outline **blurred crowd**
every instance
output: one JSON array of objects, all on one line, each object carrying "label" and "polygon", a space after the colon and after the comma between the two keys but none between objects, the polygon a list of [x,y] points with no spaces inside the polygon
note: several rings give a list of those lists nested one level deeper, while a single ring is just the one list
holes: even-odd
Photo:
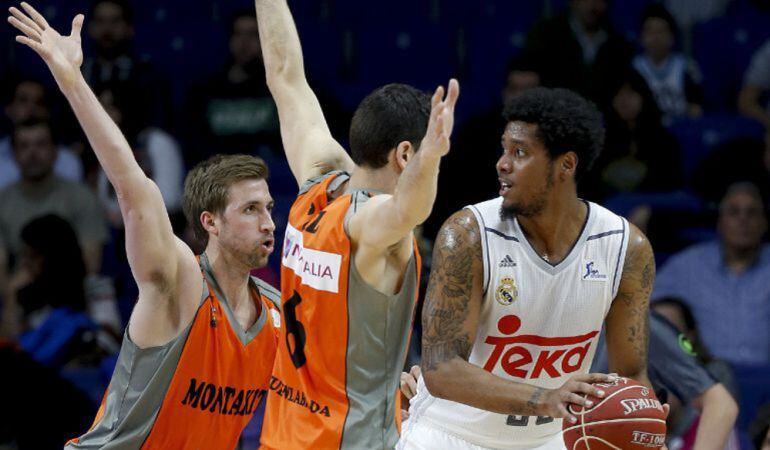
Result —
[{"label": "blurred crowd", "polygon": [[[455,75],[463,87],[451,154],[443,160],[435,211],[422,228],[421,247],[429,271],[431,241],[444,219],[465,205],[493,197],[498,189],[495,165],[501,152],[502,104],[536,86],[568,87],[591,99],[604,113],[607,135],[605,150],[580,187],[582,197],[602,204],[632,221],[650,237],[659,268],[652,299],[654,307],[695,343],[697,352],[715,368],[712,376],[730,385],[742,408],[738,427],[742,448],[770,449],[770,410],[759,406],[770,401],[770,247],[767,242],[770,183],[770,0],[550,0],[519,2],[500,0],[399,0],[381,4],[348,0],[291,1],[305,49],[306,68],[335,136],[344,143],[353,107],[369,89],[385,82],[408,82],[427,90]],[[7,24],[0,32],[0,328],[0,380],[20,386],[49,385],[47,410],[72,411],[52,421],[51,443],[82,433],[111,373],[124,328],[137,294],[125,256],[121,217],[117,199],[86,140],[41,63],[15,46]],[[38,5],[54,25],[66,30],[74,12],[86,11],[85,60],[81,69],[103,105],[127,137],[142,168],[158,184],[177,235],[199,249],[181,214],[182,184],[187,168],[215,153],[257,154],[267,160],[279,237],[297,189],[282,154],[277,112],[266,86],[256,20],[251,2],[98,0],[65,2],[47,0]],[[0,424],[0,447],[12,440],[23,449],[24,417],[37,412],[38,401],[20,400],[21,415]],[[682,435],[669,449],[687,448],[686,431],[694,418],[682,413],[671,427]],[[278,286],[278,255],[258,275]]]}]

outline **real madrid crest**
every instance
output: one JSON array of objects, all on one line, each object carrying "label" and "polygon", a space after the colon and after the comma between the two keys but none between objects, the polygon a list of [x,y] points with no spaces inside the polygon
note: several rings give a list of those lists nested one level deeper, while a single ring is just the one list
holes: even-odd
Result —
[{"label": "real madrid crest", "polygon": [[496,300],[502,305],[506,306],[510,305],[517,300],[518,296],[518,290],[514,281],[512,277],[506,277],[501,278],[497,287],[495,295]]}]

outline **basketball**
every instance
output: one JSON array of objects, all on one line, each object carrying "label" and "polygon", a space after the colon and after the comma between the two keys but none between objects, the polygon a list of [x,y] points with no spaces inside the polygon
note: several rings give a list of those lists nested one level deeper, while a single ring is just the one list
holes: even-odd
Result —
[{"label": "basketball", "polygon": [[579,420],[575,425],[563,420],[563,437],[567,450],[610,450],[659,449],[665,444],[666,432],[665,414],[661,403],[650,389],[633,380],[621,377],[612,383],[597,383],[593,385],[605,391],[604,399],[591,396],[586,397],[594,403],[590,409],[577,405],[569,405],[569,411]]}]

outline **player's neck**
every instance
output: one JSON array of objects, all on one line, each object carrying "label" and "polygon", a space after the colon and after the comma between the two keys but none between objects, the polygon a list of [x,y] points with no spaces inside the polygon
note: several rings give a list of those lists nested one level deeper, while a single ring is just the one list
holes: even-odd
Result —
[{"label": "player's neck", "polygon": [[390,194],[394,193],[398,178],[386,168],[378,169],[371,169],[357,166],[350,177],[347,188],[348,191],[358,189],[366,190]]},{"label": "player's neck", "polygon": [[520,226],[530,244],[538,253],[542,257],[554,265],[564,259],[579,237],[588,215],[588,206],[576,196],[562,196],[562,201],[558,198],[553,198],[541,213],[531,217],[517,217]]},{"label": "player's neck", "polygon": [[206,253],[211,271],[227,301],[232,311],[236,311],[250,301],[249,284],[249,280],[251,268],[239,261],[231,255],[210,243],[206,249]]}]

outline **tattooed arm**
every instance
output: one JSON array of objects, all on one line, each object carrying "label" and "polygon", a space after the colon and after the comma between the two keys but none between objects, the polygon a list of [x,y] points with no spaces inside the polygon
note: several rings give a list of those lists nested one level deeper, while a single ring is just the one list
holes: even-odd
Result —
[{"label": "tattooed arm", "polygon": [[425,383],[432,395],[496,413],[533,416],[567,417],[566,403],[584,404],[585,398],[578,393],[590,393],[598,396],[598,390],[588,383],[608,380],[607,375],[591,374],[575,377],[560,388],[551,390],[506,380],[468,362],[478,325],[483,295],[482,289],[483,267],[480,231],[473,213],[468,210],[461,210],[448,219],[441,228],[434,247],[433,267],[425,300],[422,319],[423,329],[421,370]]},{"label": "tattooed arm", "polygon": [[630,237],[618,293],[605,320],[610,371],[636,380],[652,388],[647,375],[647,360],[649,329],[649,300],[655,276],[655,263],[651,246],[644,234],[635,225],[630,225]]}]

